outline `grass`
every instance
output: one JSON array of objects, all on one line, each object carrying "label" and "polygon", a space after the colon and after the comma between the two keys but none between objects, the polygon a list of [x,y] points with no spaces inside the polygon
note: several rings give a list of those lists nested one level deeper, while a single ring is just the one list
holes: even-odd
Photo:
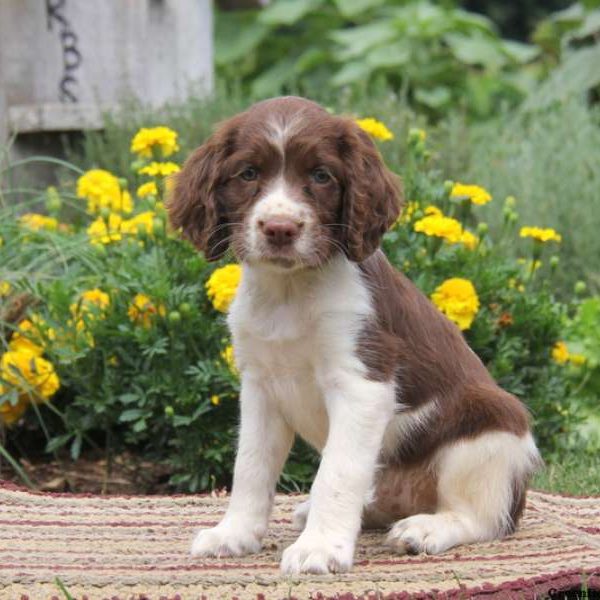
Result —
[{"label": "grass", "polygon": [[532,483],[532,488],[552,492],[579,495],[600,495],[600,454],[580,451],[567,451],[561,455],[555,456],[548,460],[546,466],[534,479]]}]

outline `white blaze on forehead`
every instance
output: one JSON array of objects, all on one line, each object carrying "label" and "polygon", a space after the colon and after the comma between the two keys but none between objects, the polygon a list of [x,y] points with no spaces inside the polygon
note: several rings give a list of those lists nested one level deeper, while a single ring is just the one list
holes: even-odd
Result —
[{"label": "white blaze on forehead", "polygon": [[280,115],[275,116],[266,124],[267,128],[267,138],[284,154],[285,145],[292,135],[298,132],[302,123],[302,113],[298,112],[291,116],[287,117]]}]

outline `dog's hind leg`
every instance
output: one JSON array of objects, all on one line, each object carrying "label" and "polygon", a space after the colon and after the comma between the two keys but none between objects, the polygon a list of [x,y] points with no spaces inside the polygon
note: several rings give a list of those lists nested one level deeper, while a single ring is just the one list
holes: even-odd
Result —
[{"label": "dog's hind leg", "polygon": [[437,554],[457,545],[499,538],[513,531],[524,507],[526,490],[529,478],[541,461],[534,441],[529,433],[522,437],[506,432],[497,431],[484,433],[472,439],[464,439],[442,449],[435,458],[438,478],[437,489],[437,510],[432,514],[417,514],[396,522],[390,531],[386,542],[400,552]]}]

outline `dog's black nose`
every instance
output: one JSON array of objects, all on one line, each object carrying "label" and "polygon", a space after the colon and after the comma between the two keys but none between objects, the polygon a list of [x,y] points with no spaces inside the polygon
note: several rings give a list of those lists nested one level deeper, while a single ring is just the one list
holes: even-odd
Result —
[{"label": "dog's black nose", "polygon": [[292,244],[299,236],[302,224],[289,219],[276,218],[265,221],[260,221],[259,226],[269,243],[275,246],[280,247]]}]

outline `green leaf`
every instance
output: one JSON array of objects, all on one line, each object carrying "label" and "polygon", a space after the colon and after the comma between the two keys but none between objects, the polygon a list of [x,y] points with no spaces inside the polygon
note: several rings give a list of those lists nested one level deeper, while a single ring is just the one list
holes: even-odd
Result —
[{"label": "green leaf", "polygon": [[596,34],[600,31],[600,10],[595,10],[586,15],[581,27],[572,33],[572,39],[581,39]]},{"label": "green leaf", "polygon": [[530,111],[544,108],[556,102],[566,102],[570,97],[581,96],[591,89],[600,84],[600,43],[594,46],[587,47],[571,52],[566,58],[534,92],[528,97],[523,106],[523,111]]},{"label": "green leaf", "polygon": [[323,4],[323,0],[276,0],[259,12],[258,22],[269,25],[292,25],[296,23],[301,19],[309,12],[319,7]]},{"label": "green leaf", "polygon": [[366,62],[372,69],[401,66],[407,63],[410,59],[410,50],[404,41],[400,41],[388,45],[375,48],[369,52],[366,58]]},{"label": "green leaf", "polygon": [[147,428],[147,424],[145,419],[141,419],[134,424],[132,428],[134,432],[139,433],[146,430]]},{"label": "green leaf", "polygon": [[257,21],[255,11],[251,13],[225,13],[221,12],[216,15],[215,40],[215,64],[222,66],[243,59],[257,47],[265,38],[271,29],[267,24]]},{"label": "green leaf", "polygon": [[331,82],[333,86],[341,86],[355,83],[367,80],[369,78],[372,68],[364,61],[354,61],[346,64],[332,77]]},{"label": "green leaf", "polygon": [[76,460],[80,457],[82,442],[82,438],[81,434],[76,434],[71,446],[70,451],[70,455],[72,460]]},{"label": "green leaf", "polygon": [[72,439],[73,435],[72,433],[68,433],[60,436],[55,437],[49,440],[46,445],[45,452],[51,453],[57,450],[62,447]]},{"label": "green leaf", "polygon": [[251,92],[254,97],[260,98],[279,93],[286,84],[293,80],[295,75],[294,68],[296,58],[285,58],[276,63],[269,69],[265,71],[253,81],[251,88]]},{"label": "green leaf", "polygon": [[309,48],[298,58],[294,66],[294,70],[297,75],[314,69],[329,60],[330,56],[328,52],[319,48]]},{"label": "green leaf", "polygon": [[119,422],[130,422],[136,420],[140,418],[145,414],[143,410],[137,408],[133,409],[129,409],[121,413],[119,417]]},{"label": "green leaf", "polygon": [[501,51],[498,44],[495,40],[485,37],[481,35],[467,36],[455,33],[449,33],[444,36],[444,39],[457,59],[463,63],[469,65],[481,65],[487,68],[495,69],[499,68],[505,64],[506,60]]},{"label": "green leaf", "polygon": [[331,32],[330,39],[343,47],[335,52],[336,58],[341,61],[345,61],[363,55],[368,50],[376,46],[379,46],[397,37],[399,33],[391,21],[381,21],[372,24],[339,30]]},{"label": "green leaf", "polygon": [[383,5],[386,0],[334,0],[335,5],[342,15],[347,18],[353,18],[373,8]]},{"label": "green leaf", "polygon": [[533,45],[527,44],[510,40],[502,40],[501,44],[501,48],[507,56],[517,63],[522,64],[528,63],[539,57],[541,53],[541,49]]},{"label": "green leaf", "polygon": [[415,99],[419,102],[430,108],[438,110],[439,109],[450,102],[451,96],[449,89],[443,86],[438,86],[438,87],[428,90],[420,88],[415,91]]}]

